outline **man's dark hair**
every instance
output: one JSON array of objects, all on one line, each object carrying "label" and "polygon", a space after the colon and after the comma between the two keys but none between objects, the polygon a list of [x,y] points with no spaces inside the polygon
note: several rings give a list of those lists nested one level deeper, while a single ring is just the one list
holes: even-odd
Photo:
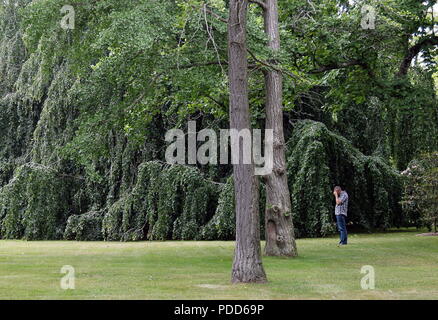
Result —
[{"label": "man's dark hair", "polygon": [[342,188],[339,186],[335,186],[334,190],[341,190],[342,192]]}]

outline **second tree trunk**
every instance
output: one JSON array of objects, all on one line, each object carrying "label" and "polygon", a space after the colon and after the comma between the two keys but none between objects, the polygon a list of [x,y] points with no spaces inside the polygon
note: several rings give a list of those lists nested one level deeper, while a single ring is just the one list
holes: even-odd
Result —
[{"label": "second tree trunk", "polygon": [[[265,177],[266,187],[266,206],[265,219],[266,239],[265,254],[269,256],[296,256],[297,254],[293,223],[291,213],[291,202],[286,170],[285,147],[283,124],[282,87],[282,75],[280,71],[271,69],[265,71],[266,100],[266,129],[272,129],[274,138],[273,143],[273,172],[269,175]],[[265,27],[265,31],[268,37],[268,47],[274,52],[279,51],[280,47],[280,41],[278,19],[278,7],[277,0],[266,0],[264,13]],[[269,62],[275,66],[275,59]]]}]

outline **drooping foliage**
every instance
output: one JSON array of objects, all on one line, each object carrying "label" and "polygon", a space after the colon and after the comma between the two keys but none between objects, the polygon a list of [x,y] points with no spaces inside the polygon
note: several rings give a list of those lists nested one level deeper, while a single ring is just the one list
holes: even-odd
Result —
[{"label": "drooping foliage", "polygon": [[334,203],[332,192],[334,186],[339,185],[348,192],[350,198],[348,216],[350,222],[367,230],[382,229],[405,224],[399,203],[401,195],[402,181],[400,174],[377,157],[364,155],[356,149],[344,138],[330,131],[320,122],[307,121],[296,123],[293,136],[289,141],[288,170],[292,201],[292,212],[298,234],[302,236],[320,236],[332,233],[335,227],[333,223]]},{"label": "drooping foliage", "polygon": [[64,233],[64,239],[68,240],[87,241],[95,241],[102,240],[102,218],[103,220],[102,212],[90,212],[85,214],[77,215],[73,215],[68,218],[66,226]]},{"label": "drooping foliage", "polygon": [[0,189],[0,238],[6,238],[35,240],[46,239],[61,239],[63,235],[66,221],[73,207],[71,201],[70,187],[74,184],[69,177],[63,177],[51,169],[38,164],[28,163],[16,169],[13,179],[5,186]]},{"label": "drooping foliage", "polygon": [[227,183],[221,186],[217,205],[215,214],[211,220],[201,230],[201,238],[207,240],[229,240],[234,239],[235,235],[235,229],[234,190],[233,183],[232,179],[228,179]]},{"label": "drooping foliage", "polygon": [[201,226],[205,225],[213,215],[217,200],[219,186],[207,179],[196,169],[185,166],[169,166],[156,162],[148,162],[140,165],[137,182],[129,193],[122,195],[108,210],[103,219],[103,230],[104,238],[108,240],[138,240],[142,239],[157,240],[165,240],[169,239],[180,240],[199,239]]}]

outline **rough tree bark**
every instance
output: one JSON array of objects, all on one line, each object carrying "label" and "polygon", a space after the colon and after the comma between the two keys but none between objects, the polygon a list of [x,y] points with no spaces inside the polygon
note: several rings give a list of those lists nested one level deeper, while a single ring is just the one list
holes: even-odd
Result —
[{"label": "rough tree bark", "polygon": [[[236,245],[232,273],[232,283],[266,282],[266,275],[262,264],[261,255],[258,195],[258,181],[254,173],[254,164],[243,164],[242,157],[243,152],[240,152],[240,162],[233,165],[233,173],[235,189],[236,207]],[[250,117],[248,95],[248,85],[246,33],[247,0],[231,0],[229,12],[228,33],[229,75],[230,101],[230,128],[239,130],[250,129]],[[241,141],[239,141],[240,150],[243,150]]]},{"label": "rough tree bark", "polygon": [[[291,213],[291,206],[290,195],[286,171],[285,144],[283,125],[282,86],[283,86],[282,75],[280,71],[270,69],[265,71],[266,101],[266,129],[272,129],[274,138],[273,145],[273,172],[269,175],[265,177],[266,187],[266,204],[265,219],[266,239],[265,254],[269,256],[296,256],[297,254],[293,223]],[[278,20],[278,7],[277,0],[265,0],[264,5],[264,10],[265,32],[268,37],[268,47],[273,51],[278,51],[280,48],[280,40]],[[275,60],[269,62],[273,65],[277,64]]]}]

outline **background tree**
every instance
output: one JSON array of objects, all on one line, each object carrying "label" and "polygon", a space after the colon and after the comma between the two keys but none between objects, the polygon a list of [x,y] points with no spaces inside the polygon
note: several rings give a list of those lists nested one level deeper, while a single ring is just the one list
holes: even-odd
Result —
[{"label": "background tree", "polygon": [[412,215],[419,214],[421,220],[429,229],[433,228],[435,233],[437,232],[438,220],[438,152],[433,152],[435,153],[425,154],[420,158],[412,161],[407,169],[403,173],[407,178],[404,196],[402,203],[407,211]]}]

